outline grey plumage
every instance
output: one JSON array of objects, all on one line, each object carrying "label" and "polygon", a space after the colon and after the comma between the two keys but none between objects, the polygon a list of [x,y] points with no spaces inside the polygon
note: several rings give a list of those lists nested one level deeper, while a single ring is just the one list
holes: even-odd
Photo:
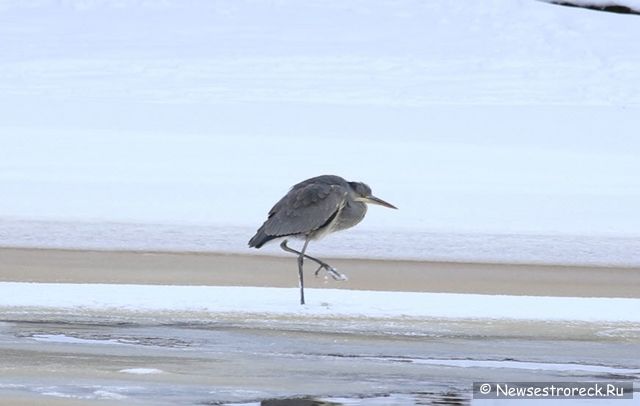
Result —
[{"label": "grey plumage", "polygon": [[293,186],[287,194],[279,201],[273,207],[269,212],[267,220],[248,243],[250,247],[260,248],[264,243],[280,237],[312,234],[320,229],[329,221],[337,215],[348,193],[348,183],[341,177],[329,175],[324,175],[303,181]]},{"label": "grey plumage", "polygon": [[304,304],[302,264],[304,258],[310,259],[320,265],[316,274],[323,268],[338,280],[345,277],[324,262],[304,254],[310,240],[320,238],[329,233],[353,227],[363,219],[367,211],[367,202],[391,208],[396,207],[372,195],[370,187],[360,182],[349,182],[339,176],[331,175],[322,175],[304,181],[294,185],[286,195],[275,204],[268,214],[268,218],[248,243],[250,247],[260,248],[266,243],[274,239],[290,237],[299,237],[305,240],[302,251],[293,250],[286,245],[286,238],[280,246],[286,251],[298,254],[299,275],[301,294],[301,304]]}]

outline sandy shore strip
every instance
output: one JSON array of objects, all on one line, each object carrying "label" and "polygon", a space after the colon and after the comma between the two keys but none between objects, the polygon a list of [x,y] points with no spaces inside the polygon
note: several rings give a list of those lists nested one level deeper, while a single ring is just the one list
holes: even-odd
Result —
[{"label": "sandy shore strip", "polygon": [[3,391],[0,400],[0,406],[72,406],[95,405],[107,406],[112,405],[122,405],[123,403],[112,400],[91,400],[73,399],[57,398],[53,396],[44,396],[36,394],[18,392],[14,394]]},{"label": "sandy shore strip", "polygon": [[[278,287],[297,287],[297,271],[295,258],[231,254],[62,250],[44,249],[0,248],[0,281],[11,282],[143,284]],[[451,263],[415,261],[346,259],[327,260],[350,278],[347,282],[339,282],[323,277],[313,277],[314,266],[309,262],[306,283],[309,288],[322,288],[387,291],[466,293],[543,296],[640,298],[640,268],[592,267],[507,264]]]}]

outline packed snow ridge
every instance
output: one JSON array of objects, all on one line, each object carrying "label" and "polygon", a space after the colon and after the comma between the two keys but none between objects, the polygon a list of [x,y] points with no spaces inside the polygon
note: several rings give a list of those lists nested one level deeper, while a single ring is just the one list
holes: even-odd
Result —
[{"label": "packed snow ridge", "polygon": [[[0,282],[0,308],[5,309],[29,308],[33,311],[50,311],[56,309],[66,309],[67,313],[93,311],[108,312],[112,314],[119,312],[202,312],[212,314],[223,314],[227,313],[302,316],[400,318],[496,319],[551,321],[555,320],[593,322],[640,322],[640,299],[616,298],[537,297],[529,296],[365,291],[328,289],[307,289],[308,305],[302,306],[297,304],[298,290],[293,288],[268,288],[244,287],[120,285],[98,284],[56,284]],[[65,337],[40,337],[39,339],[70,340]]]}]

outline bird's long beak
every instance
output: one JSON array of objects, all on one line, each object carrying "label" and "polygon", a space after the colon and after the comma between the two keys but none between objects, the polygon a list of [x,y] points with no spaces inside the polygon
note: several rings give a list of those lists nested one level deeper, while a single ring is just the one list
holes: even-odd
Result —
[{"label": "bird's long beak", "polygon": [[381,199],[374,196],[369,196],[363,199],[366,203],[380,205],[388,208],[397,209],[395,206]]}]

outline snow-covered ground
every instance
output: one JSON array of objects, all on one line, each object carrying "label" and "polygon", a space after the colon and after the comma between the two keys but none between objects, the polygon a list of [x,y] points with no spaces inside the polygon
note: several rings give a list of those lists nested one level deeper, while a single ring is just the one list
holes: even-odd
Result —
[{"label": "snow-covered ground", "polygon": [[[558,234],[576,236],[630,236],[639,241],[640,171],[638,127],[640,112],[640,28],[637,17],[561,7],[531,0],[498,0],[456,4],[446,1],[353,2],[149,1],[4,1],[0,3],[0,233],[9,220],[66,220],[71,240],[76,222],[132,223],[258,227],[271,205],[297,180],[329,172],[370,183],[375,193],[400,207],[399,211],[372,208],[361,229],[397,231],[408,245],[414,233]],[[4,230],[3,245],[20,242]],[[32,235],[46,245],[47,235]],[[383,251],[380,240],[370,251]]]},{"label": "snow-covered ground", "polygon": [[[202,223],[257,227],[266,217],[266,213],[293,183],[317,174],[334,173],[370,183],[375,194],[399,206],[398,212],[373,207],[363,225],[412,230],[640,235],[640,181],[639,138],[619,140],[637,129],[630,116],[604,108],[601,114],[591,110],[575,120],[583,122],[566,134],[552,129],[561,118],[563,107],[543,118],[536,133],[554,132],[559,139],[571,139],[580,146],[551,146],[534,134],[486,145],[482,129],[468,129],[460,136],[453,135],[450,140],[433,140],[457,130],[442,127],[435,137],[402,137],[392,133],[376,138],[364,133],[343,138],[327,136],[229,135],[217,134],[205,135],[69,130],[4,128],[0,181],[4,192],[0,207],[3,217],[49,219],[187,224]],[[620,139],[616,134],[605,136],[616,129],[603,128],[591,145],[583,137],[596,114],[599,120],[620,127]],[[600,150],[598,144],[604,144],[608,149]]]},{"label": "snow-covered ground", "polygon": [[543,321],[620,322],[640,323],[640,299],[544,297],[461,294],[359,291],[327,289],[307,289],[308,305],[296,306],[298,291],[294,288],[274,288],[195,286],[112,285],[104,284],[57,284],[0,282],[0,308],[29,308],[41,311],[56,311],[65,310],[76,314],[89,311],[98,311],[114,314],[118,312],[131,312],[139,315],[145,312],[196,312],[209,314],[208,318],[215,314],[236,313],[265,314],[271,316],[311,316],[385,318],[498,319]]}]

